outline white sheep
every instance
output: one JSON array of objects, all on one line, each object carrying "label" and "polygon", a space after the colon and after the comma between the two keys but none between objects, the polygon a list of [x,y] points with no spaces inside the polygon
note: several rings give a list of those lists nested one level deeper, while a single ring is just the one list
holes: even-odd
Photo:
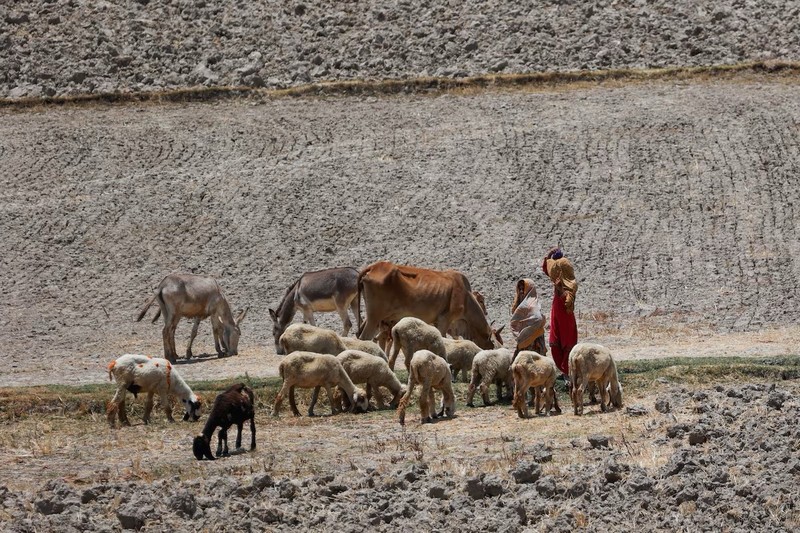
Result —
[{"label": "white sheep", "polygon": [[602,345],[587,343],[580,343],[571,349],[569,356],[569,371],[571,387],[570,393],[575,415],[583,415],[583,395],[590,382],[596,382],[601,396],[600,404],[602,412],[606,412],[609,402],[618,408],[622,406],[622,388],[619,382],[616,366],[609,350]]},{"label": "white sheep", "polygon": [[535,403],[535,413],[539,415],[542,405],[542,396],[544,396],[544,402],[545,413],[548,417],[554,404],[557,413],[561,412],[554,389],[555,381],[559,373],[553,359],[533,351],[520,351],[511,366],[514,383],[514,395],[513,406],[517,411],[520,418],[527,418],[529,414],[527,401],[527,391],[533,387]]},{"label": "white sheep", "polygon": [[279,365],[279,374],[283,380],[283,384],[275,400],[273,411],[273,416],[277,417],[284,397],[288,394],[291,408],[294,416],[300,416],[296,403],[294,393],[294,387],[309,388],[314,388],[308,415],[314,416],[313,410],[316,403],[320,387],[325,387],[333,414],[337,413],[333,395],[333,387],[339,387],[344,390],[351,402],[351,411],[366,411],[368,406],[367,396],[363,390],[355,386],[337,358],[332,355],[300,351],[291,353],[284,358]]},{"label": "white sheep", "polygon": [[339,337],[347,350],[355,350],[368,353],[378,357],[386,361],[388,361],[386,354],[380,346],[374,342],[366,340],[362,340],[352,337]]},{"label": "white sheep", "polygon": [[407,369],[413,356],[418,350],[429,350],[446,360],[446,352],[442,336],[438,329],[415,317],[404,317],[391,329],[392,343],[388,362],[392,371],[401,348],[404,355],[404,362]]},{"label": "white sheep", "polygon": [[117,389],[107,408],[107,419],[110,426],[115,427],[114,414],[117,413],[121,425],[129,426],[125,403],[127,391],[133,392],[135,399],[141,391],[148,394],[143,417],[144,424],[148,424],[153,405],[153,398],[155,393],[159,394],[161,404],[169,421],[174,423],[169,395],[176,395],[183,404],[185,412],[183,420],[195,420],[199,419],[200,401],[167,359],[135,354],[125,354],[108,364],[109,379],[114,379],[117,384]]},{"label": "white sheep", "polygon": [[481,351],[481,348],[473,342],[465,339],[451,339],[443,338],[446,352],[446,359],[450,366],[454,383],[460,371],[464,382],[470,382],[470,375],[474,356]]},{"label": "white sheep", "polygon": [[297,351],[302,351],[316,353],[322,353],[336,355],[347,349],[338,334],[331,330],[301,323],[296,323],[287,327],[283,334],[279,337],[279,342],[286,354]]},{"label": "white sheep", "polygon": [[[377,404],[379,409],[383,409],[385,406],[378,387],[385,387],[393,396],[389,406],[396,409],[401,395],[405,392],[405,388],[397,378],[394,372],[390,369],[386,360],[366,352],[355,350],[346,350],[336,356],[354,384],[366,383],[366,392],[368,401],[375,394]],[[348,397],[343,395],[343,399]]]},{"label": "white sheep", "polygon": [[[405,424],[405,412],[416,384],[421,384],[422,388],[419,399],[421,423],[431,422],[435,418],[443,416],[453,417],[455,410],[455,398],[452,387],[452,379],[449,366],[444,359],[428,350],[421,350],[414,353],[409,365],[409,376],[406,392],[400,401],[398,409],[398,417],[401,425]],[[443,395],[441,409],[437,416],[434,394],[434,389],[441,390]]]},{"label": "white sheep", "polygon": [[481,395],[483,399],[484,405],[490,405],[489,396],[489,387],[492,383],[496,384],[498,401],[503,401],[502,388],[504,384],[509,394],[513,387],[513,379],[510,369],[512,361],[512,352],[504,348],[491,350],[483,350],[474,356],[472,367],[472,376],[467,395],[467,406],[474,407],[473,400],[476,389],[480,388]]}]

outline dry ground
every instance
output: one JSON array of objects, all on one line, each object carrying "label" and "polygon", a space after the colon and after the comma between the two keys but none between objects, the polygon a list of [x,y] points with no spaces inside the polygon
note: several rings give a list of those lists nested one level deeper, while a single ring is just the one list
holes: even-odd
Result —
[{"label": "dry ground", "polygon": [[[71,107],[2,112],[0,124],[0,269],[0,333],[4,361],[0,385],[104,381],[106,362],[124,352],[160,353],[160,327],[132,320],[162,276],[176,270],[216,275],[234,306],[252,308],[243,328],[240,358],[181,366],[189,378],[204,379],[242,374],[274,375],[276,365],[267,308],[276,305],[286,286],[303,271],[338,265],[362,266],[379,259],[463,271],[487,297],[491,317],[505,321],[516,278],[534,275],[547,310],[552,288],[538,269],[539,256],[559,241],[576,263],[581,286],[577,306],[582,338],[604,341],[621,356],[792,354],[800,336],[797,290],[800,279],[796,170],[800,147],[796,80],[790,77],[748,76],[731,81],[663,82],[539,92],[518,91],[379,98],[310,98],[193,104]],[[196,353],[211,351],[210,328],[205,324],[197,341]],[[179,352],[188,336],[188,323],[178,333]],[[323,324],[338,328],[332,317],[324,317]]]}]

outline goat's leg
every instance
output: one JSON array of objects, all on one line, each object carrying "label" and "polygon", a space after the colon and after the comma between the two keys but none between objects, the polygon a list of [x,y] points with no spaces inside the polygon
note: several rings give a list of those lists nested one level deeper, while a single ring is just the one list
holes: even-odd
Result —
[{"label": "goat's leg", "polygon": [[251,446],[250,449],[252,450],[256,448],[256,434],[255,415],[254,415],[250,419],[251,442]]},{"label": "goat's leg", "polygon": [[227,428],[223,427],[219,431],[219,440],[217,454],[219,456],[226,456],[226,457],[230,455],[228,447],[227,436]]},{"label": "goat's leg", "polygon": [[237,423],[237,429],[236,448],[237,450],[241,448],[242,433],[243,427],[243,421]]},{"label": "goat's leg", "polygon": [[192,349],[192,345],[195,338],[196,338],[201,320],[199,317],[195,317],[192,329],[186,351],[186,359],[188,360],[193,357]]}]

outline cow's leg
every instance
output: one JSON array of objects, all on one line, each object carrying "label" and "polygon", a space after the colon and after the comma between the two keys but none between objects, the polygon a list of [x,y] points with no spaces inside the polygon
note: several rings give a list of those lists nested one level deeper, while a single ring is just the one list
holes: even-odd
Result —
[{"label": "cow's leg", "polygon": [[377,334],[379,330],[380,322],[373,319],[368,316],[364,325],[364,326],[359,335],[359,339],[364,340],[372,340]]},{"label": "cow's leg", "polygon": [[192,347],[193,342],[196,337],[199,327],[201,319],[197,316],[194,320],[194,322],[188,344],[186,351],[186,360],[193,358]]}]

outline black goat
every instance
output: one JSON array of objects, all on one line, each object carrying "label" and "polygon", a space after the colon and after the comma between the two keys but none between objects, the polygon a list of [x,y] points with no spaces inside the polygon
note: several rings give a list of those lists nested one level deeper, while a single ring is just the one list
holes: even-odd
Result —
[{"label": "black goat", "polygon": [[219,426],[217,457],[228,456],[227,430],[233,424],[237,425],[236,449],[241,448],[242,428],[245,421],[250,420],[251,442],[251,450],[256,448],[256,433],[254,417],[254,392],[243,383],[237,383],[216,397],[208,418],[201,435],[196,436],[193,442],[193,453],[198,460],[205,458],[212,460],[216,459],[211,452],[210,443],[214,430]]}]

